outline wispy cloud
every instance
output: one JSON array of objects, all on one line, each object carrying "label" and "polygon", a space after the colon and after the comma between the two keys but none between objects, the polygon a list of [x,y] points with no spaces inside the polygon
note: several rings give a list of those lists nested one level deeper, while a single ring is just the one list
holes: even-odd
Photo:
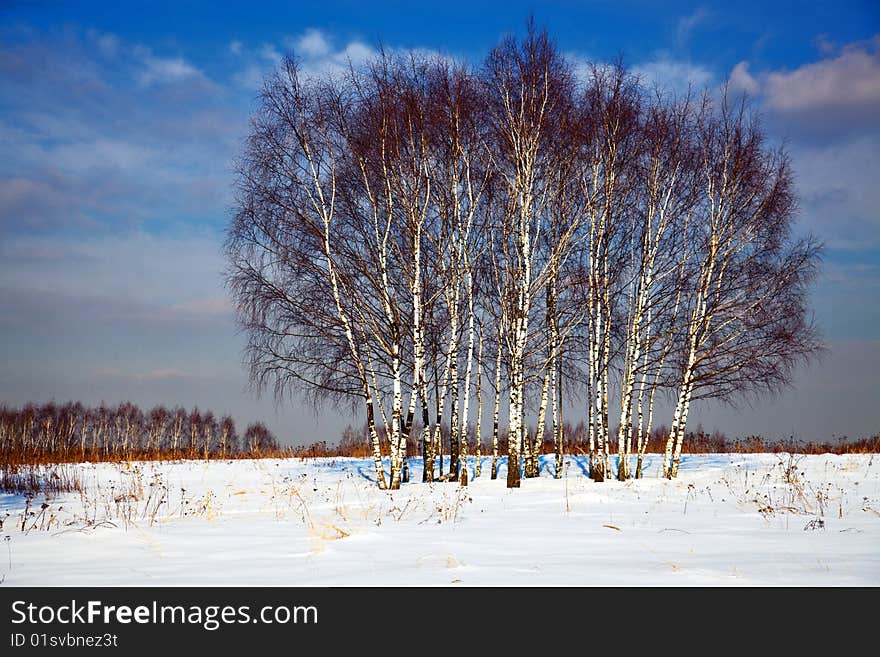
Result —
[{"label": "wispy cloud", "polygon": [[632,70],[637,75],[649,86],[656,86],[665,91],[670,91],[680,95],[686,93],[689,89],[698,92],[712,84],[715,78],[712,72],[704,66],[690,62],[677,60],[666,55],[662,55],[654,60],[635,65]]},{"label": "wispy cloud", "polygon": [[141,84],[147,85],[177,82],[191,78],[203,77],[200,71],[180,57],[170,58],[162,58],[151,56],[147,56],[143,58],[144,69],[140,76]]},{"label": "wispy cloud", "polygon": [[114,57],[121,51],[121,40],[117,35],[110,33],[103,33],[92,29],[87,32],[88,37],[95,42],[100,52],[107,57]]},{"label": "wispy cloud", "polygon": [[235,76],[235,80],[243,87],[254,89],[259,88],[267,74],[278,65],[285,54],[292,53],[298,60],[304,75],[312,77],[320,77],[343,71],[351,64],[356,66],[366,61],[378,53],[375,49],[362,41],[355,39],[339,46],[329,33],[315,28],[310,28],[297,35],[284,38],[278,43],[264,43],[250,49],[243,45],[239,50],[243,66]]},{"label": "wispy cloud", "polygon": [[702,4],[691,13],[681,17],[677,20],[674,35],[675,43],[678,48],[684,48],[687,44],[693,33],[702,25],[706,23],[712,14],[709,8]]},{"label": "wispy cloud", "polygon": [[[717,78],[712,70],[705,66],[685,60],[677,59],[669,52],[659,52],[652,58],[628,66],[630,72],[638,77],[642,84],[649,89],[657,88],[664,93],[671,93],[681,96],[690,90],[696,93],[716,84]],[[572,67],[574,75],[582,81],[589,80],[593,74],[593,67],[603,70],[614,66],[611,62],[591,59],[581,54],[569,52],[565,54]]]},{"label": "wispy cloud", "polygon": [[18,289],[41,288],[64,294],[117,298],[148,304],[146,311],[153,312],[156,305],[191,314],[216,315],[222,308],[214,301],[225,296],[219,274],[223,266],[218,237],[209,232],[179,230],[160,234],[137,231],[115,234],[72,236],[19,236],[0,241],[0,261],[15,265],[0,267],[0,285]]},{"label": "wispy cloud", "polygon": [[856,138],[840,140],[828,143],[794,142],[791,147],[797,186],[801,200],[801,217],[803,225],[815,231],[830,247],[855,251],[864,251],[880,247],[880,214],[876,211],[880,204],[880,187],[876,184],[880,171],[880,137],[869,135],[863,135]]},{"label": "wispy cloud", "polygon": [[29,35],[0,44],[0,104],[4,105],[0,134],[0,233],[6,237],[27,231],[74,230],[134,230],[149,222],[163,224],[199,221],[223,222],[228,192],[228,166],[246,123],[246,107],[229,102],[222,88],[181,55],[162,53],[107,33],[66,31],[63,35]]},{"label": "wispy cloud", "polygon": [[828,55],[832,54],[836,49],[835,43],[829,39],[828,35],[823,33],[817,36],[814,43],[821,54]]},{"label": "wispy cloud", "polygon": [[272,65],[276,65],[280,63],[283,57],[282,53],[274,44],[264,44],[259,48],[258,53],[261,59]]}]

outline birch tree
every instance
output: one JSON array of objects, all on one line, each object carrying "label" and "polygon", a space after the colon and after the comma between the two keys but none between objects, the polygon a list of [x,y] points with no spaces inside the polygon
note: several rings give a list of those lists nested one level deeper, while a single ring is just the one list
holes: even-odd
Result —
[{"label": "birch tree", "polygon": [[[651,105],[643,109],[639,124],[634,187],[636,192],[631,212],[629,281],[622,296],[627,318],[620,384],[620,413],[618,427],[618,480],[624,480],[630,476],[634,413],[638,414],[638,454],[642,457],[644,448],[642,406],[649,373],[657,367],[661,373],[667,352],[661,346],[669,346],[669,336],[658,330],[667,313],[678,314],[676,305],[669,306],[669,298],[680,298],[679,252],[686,253],[686,245],[681,239],[688,226],[688,213],[692,211],[694,189],[689,117],[690,111],[689,98],[677,103],[657,97]],[[649,397],[648,434],[651,426],[654,396],[660,374],[656,373]],[[640,375],[642,383],[636,396],[636,383]]]},{"label": "birch tree", "polygon": [[[248,338],[247,353],[251,379],[259,389],[271,384],[280,399],[292,388],[317,396],[346,397],[361,395],[379,487],[386,488],[381,450],[374,412],[374,395],[359,330],[353,325],[352,297],[356,293],[340,265],[339,244],[345,241],[344,227],[336,211],[345,142],[339,130],[339,112],[344,103],[332,85],[303,84],[296,62],[290,58],[264,85],[259,113],[253,118],[251,134],[237,166],[237,210],[227,237],[228,283],[235,298],[238,318]],[[324,299],[334,300],[328,309]]]},{"label": "birch tree", "polygon": [[[442,407],[448,390],[450,394],[450,481],[459,481],[459,466],[466,457],[468,428],[478,305],[477,265],[483,249],[484,221],[484,194],[489,182],[491,157],[486,140],[482,94],[476,79],[463,67],[438,62],[431,80],[431,107],[435,153],[431,174],[436,202],[436,231],[433,237],[438,257],[444,298],[449,320],[446,360],[440,397]],[[464,340],[465,371],[463,380],[459,380],[459,350]],[[440,408],[436,430],[439,436]]]},{"label": "birch tree", "polygon": [[621,272],[628,255],[624,229],[625,208],[631,200],[634,150],[638,142],[639,95],[636,81],[620,66],[610,68],[594,66],[584,92],[579,99],[579,119],[574,137],[581,146],[582,163],[578,170],[578,179],[585,208],[587,228],[583,282],[586,286],[587,330],[587,409],[591,476],[603,481],[609,470],[609,385],[612,365],[620,342],[613,339],[617,327],[615,321],[617,301],[621,290]]},{"label": "birch tree", "polygon": [[819,245],[810,237],[797,239],[791,234],[795,203],[790,163],[783,149],[769,149],[759,124],[744,101],[731,105],[725,95],[717,108],[705,97],[698,119],[700,204],[691,223],[693,249],[688,283],[683,344],[678,355],[679,378],[677,400],[663,461],[664,476],[677,477],[690,405],[694,399],[713,397],[735,399],[756,391],[771,393],[791,380],[792,370],[800,362],[816,354],[821,345],[807,314],[806,291],[818,265]]},{"label": "birch tree", "polygon": [[[526,369],[533,301],[543,287],[547,274],[546,262],[553,257],[538,260],[536,250],[543,226],[545,206],[548,202],[549,182],[543,175],[553,157],[550,136],[571,95],[572,78],[566,64],[545,33],[539,33],[530,25],[528,33],[521,41],[511,37],[505,40],[491,52],[484,67],[484,74],[499,186],[503,191],[502,213],[496,244],[501,245],[502,292],[500,296],[508,361],[509,394],[508,487],[520,487],[520,447],[525,437]],[[567,245],[559,244],[554,249],[564,249]]]}]

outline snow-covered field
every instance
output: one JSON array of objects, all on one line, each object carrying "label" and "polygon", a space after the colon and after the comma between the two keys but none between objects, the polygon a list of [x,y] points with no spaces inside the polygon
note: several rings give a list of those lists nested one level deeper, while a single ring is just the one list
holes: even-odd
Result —
[{"label": "snow-covered field", "polygon": [[[643,481],[594,483],[585,476],[586,460],[569,456],[564,478],[552,479],[552,460],[544,461],[541,478],[523,480],[521,490],[506,490],[503,466],[496,481],[489,480],[489,460],[484,458],[483,475],[468,485],[411,483],[394,492],[379,491],[373,483],[371,461],[346,458],[75,465],[65,467],[82,482],[83,492],[32,501],[26,518],[24,496],[0,494],[0,577],[8,585],[700,585],[880,585],[880,459],[871,455],[813,456],[719,454],[684,457],[678,481],[659,478],[660,457],[650,455]],[[419,460],[412,459],[413,479],[420,482]]]}]

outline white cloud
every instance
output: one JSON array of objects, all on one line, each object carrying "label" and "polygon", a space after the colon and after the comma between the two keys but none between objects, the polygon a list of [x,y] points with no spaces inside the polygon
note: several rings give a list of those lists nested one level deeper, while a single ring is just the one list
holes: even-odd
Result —
[{"label": "white cloud", "polygon": [[[377,50],[361,40],[354,39],[338,46],[329,35],[320,29],[310,28],[295,36],[284,38],[278,43],[266,43],[257,48],[250,49],[242,45],[237,51],[242,61],[239,70],[231,77],[238,85],[252,90],[260,88],[264,79],[282,60],[285,52],[291,51],[298,61],[300,72],[307,77],[318,78],[343,72],[351,65],[357,67],[367,62],[378,55]],[[385,50],[390,54],[404,55],[411,52],[424,57],[448,58],[436,50],[424,48],[405,49],[390,47]]]},{"label": "white cloud", "polygon": [[714,77],[710,70],[702,66],[688,62],[678,61],[664,56],[656,60],[636,65],[632,69],[633,73],[639,76],[645,85],[656,85],[665,91],[669,91],[679,94],[685,94],[690,88],[697,93],[712,83]]},{"label": "white cloud", "polygon": [[295,51],[302,56],[312,58],[326,57],[331,51],[331,45],[329,40],[324,36],[323,32],[317,29],[312,28],[307,30],[293,42]]},{"label": "white cloud", "polygon": [[[38,40],[0,45],[0,59],[16,64],[0,85],[0,101],[6,109],[0,137],[9,155],[0,167],[0,241],[24,233],[46,234],[58,228],[91,232],[130,230],[147,221],[154,225],[218,222],[223,217],[230,190],[228,164],[246,127],[247,108],[231,103],[219,86],[203,76],[193,64],[180,57],[168,58],[150,48],[108,38],[106,33],[84,32],[73,38]],[[108,41],[114,41],[117,55],[109,60],[101,49]]]},{"label": "white cloud", "polygon": [[344,62],[352,61],[354,63],[359,63],[365,61],[377,53],[369,46],[360,42],[355,41],[348,44],[335,58],[337,61]]},{"label": "white cloud", "polygon": [[269,44],[265,44],[260,48],[259,54],[261,58],[275,65],[279,64],[283,57],[280,51],[273,45]]},{"label": "white cloud", "polygon": [[331,49],[319,56],[299,56],[304,75],[317,77],[340,72],[352,65],[357,66],[366,62],[378,54],[375,50],[362,42],[356,40],[348,43],[340,50]]},{"label": "white cloud", "polygon": [[745,60],[737,64],[733,69],[729,78],[729,82],[731,90],[744,92],[750,95],[756,94],[759,89],[759,83],[749,72],[749,64]]},{"label": "white cloud", "polygon": [[880,114],[880,37],[875,37],[872,41],[848,45],[837,55],[790,70],[771,70],[751,73],[748,62],[739,62],[733,70],[729,79],[732,88],[748,92],[753,95],[760,95],[767,110],[786,122],[787,126],[815,135],[852,132],[863,128],[876,129],[880,124],[877,119]]},{"label": "white cloud", "polygon": [[594,64],[589,58],[578,53],[570,52],[565,53],[565,57],[570,64],[575,77],[583,82],[589,80],[592,74],[592,68]]},{"label": "white cloud", "polygon": [[162,84],[181,81],[189,78],[202,77],[200,71],[180,57],[172,58],[160,58],[152,56],[148,56],[143,59],[144,69],[139,78],[144,87],[156,83]]},{"label": "white cloud", "polygon": [[239,40],[233,40],[228,47],[230,53],[237,56],[241,54],[243,45]]},{"label": "white cloud", "polygon": [[808,111],[830,107],[845,107],[861,105],[868,105],[880,111],[880,57],[876,51],[872,53],[862,50],[851,50],[835,58],[804,66],[789,72],[770,73],[766,76],[765,85],[769,106],[784,112]]},{"label": "white cloud", "polygon": [[880,204],[880,188],[876,183],[880,170],[880,40],[877,36],[872,41],[850,44],[838,51],[821,36],[818,47],[827,57],[791,70],[752,71],[748,61],[738,62],[727,79],[732,90],[745,92],[755,98],[773,134],[788,138],[801,212],[801,224],[816,234],[832,250],[845,250],[853,254],[880,248],[880,221],[876,209]]},{"label": "white cloud", "polygon": [[243,45],[239,50],[244,66],[232,77],[240,86],[251,89],[258,89],[267,74],[282,61],[284,49],[290,49],[299,61],[302,74],[311,77],[319,77],[343,71],[351,64],[360,65],[377,54],[373,48],[358,40],[353,40],[341,47],[336,47],[326,33],[311,27],[298,36],[284,39],[281,44],[266,43],[254,50],[248,51]]},{"label": "white cloud", "polygon": [[[665,93],[671,92],[680,95],[686,94],[690,88],[696,94],[714,83],[716,77],[708,68],[694,63],[674,59],[667,53],[659,53],[654,60],[639,63],[629,67],[629,71],[638,77],[643,85],[652,90],[656,86]],[[616,65],[609,62],[592,60],[588,57],[578,53],[569,52],[564,55],[572,67],[573,75],[582,81],[587,81],[592,78],[594,67],[600,71],[612,71]]]}]

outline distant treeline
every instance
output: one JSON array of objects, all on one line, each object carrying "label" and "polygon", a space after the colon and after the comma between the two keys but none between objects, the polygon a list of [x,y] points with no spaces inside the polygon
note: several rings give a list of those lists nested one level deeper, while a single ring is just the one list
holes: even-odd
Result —
[{"label": "distant treeline", "polygon": [[189,410],[179,407],[156,406],[146,412],[131,402],[93,407],[77,402],[61,404],[50,402],[41,405],[29,404],[19,408],[0,404],[0,462],[12,463],[19,462],[87,460],[114,460],[144,458],[224,458],[242,456],[274,455],[282,452],[276,438],[268,428],[260,422],[252,423],[240,435],[232,417],[194,408]]},{"label": "distant treeline", "polygon": [[[0,404],[0,464],[8,465],[47,462],[94,461],[284,457],[370,457],[371,449],[367,427],[347,427],[337,442],[320,441],[298,447],[281,447],[272,432],[261,422],[252,423],[240,435],[232,417],[194,408],[189,411],[181,407],[156,406],[146,412],[131,402],[91,407],[78,402],[58,403],[50,402],[42,405],[28,404],[19,408]],[[695,432],[689,432],[685,452],[690,453],[876,453],[880,452],[880,435],[856,440],[842,438],[835,442],[804,442],[793,439],[772,441],[757,435],[733,441],[720,432],[706,433],[699,426]],[[484,435],[479,442],[471,426],[468,436],[477,456],[486,458],[486,465],[496,469],[498,460],[507,451],[507,431],[500,430],[495,450],[491,435]],[[562,432],[566,454],[587,454],[588,429],[582,421],[576,425],[565,423]],[[441,428],[443,450],[438,455],[441,477],[447,469],[451,431],[443,424]],[[669,429],[660,426],[652,430],[647,452],[661,452]],[[554,452],[553,436],[547,431],[540,452],[549,455]]]},{"label": "distant treeline", "polygon": [[[720,431],[707,432],[698,426],[695,431],[688,432],[684,452],[692,454],[709,453],[777,453],[824,454],[880,453],[880,433],[870,437],[852,440],[844,436],[835,441],[803,441],[793,438],[773,440],[756,435],[732,440]],[[349,426],[344,431],[340,440],[334,443],[323,441],[294,449],[292,454],[302,457],[331,457],[338,456],[366,458],[371,456],[367,426],[359,428]],[[583,421],[575,425],[565,422],[563,430],[565,454],[587,455],[588,428]],[[647,453],[662,453],[669,429],[661,425],[653,430],[648,441]],[[494,458],[491,435],[484,435],[478,443],[472,430],[469,434],[469,440],[475,447],[476,455]],[[549,432],[544,435],[541,450],[541,454],[551,454],[555,451],[552,437]],[[497,454],[503,457],[507,449],[507,431],[500,431]],[[448,455],[449,427],[442,425],[443,440]],[[445,466],[441,465],[441,476]]]}]

